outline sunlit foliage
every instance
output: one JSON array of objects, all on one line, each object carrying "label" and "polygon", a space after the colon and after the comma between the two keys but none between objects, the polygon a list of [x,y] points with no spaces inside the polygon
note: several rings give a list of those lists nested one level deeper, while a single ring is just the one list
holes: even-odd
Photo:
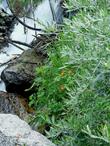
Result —
[{"label": "sunlit foliage", "polygon": [[77,14],[71,19],[65,19],[62,27],[62,31],[59,33],[58,40],[51,44],[48,49],[48,53],[49,57],[46,65],[43,66],[36,69],[36,76],[35,83],[37,87],[35,92],[30,98],[30,105],[35,107],[36,111],[36,116],[33,120],[33,123],[38,125],[38,129],[42,131],[43,127],[45,133],[55,143],[60,146],[110,146],[110,56],[110,21],[109,0],[77,0],[68,0],[64,5],[72,10],[79,10]]}]

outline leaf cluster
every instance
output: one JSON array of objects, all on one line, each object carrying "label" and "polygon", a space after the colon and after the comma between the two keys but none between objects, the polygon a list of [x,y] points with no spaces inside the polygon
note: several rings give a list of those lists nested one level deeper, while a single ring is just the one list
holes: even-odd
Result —
[{"label": "leaf cluster", "polygon": [[110,56],[110,20],[109,1],[105,0],[98,0],[94,1],[90,0],[80,0],[76,1],[68,0],[64,5],[69,7],[71,3],[74,9],[82,7],[85,8],[78,12],[78,14],[71,19],[73,20],[67,19],[64,20],[64,24],[62,30],[59,34],[57,41],[50,45],[48,49],[48,55],[49,57],[45,65],[36,69],[36,76],[35,83],[37,87],[35,92],[30,98],[30,105],[34,106],[36,110],[36,116],[33,120],[40,128],[43,125],[46,131],[45,133],[55,143],[60,146],[101,146],[110,146]]}]

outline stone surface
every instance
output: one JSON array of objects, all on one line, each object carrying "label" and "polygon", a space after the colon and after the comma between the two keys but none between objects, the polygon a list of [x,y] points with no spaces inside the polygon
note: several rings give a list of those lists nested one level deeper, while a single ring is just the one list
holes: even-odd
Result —
[{"label": "stone surface", "polygon": [[26,51],[22,54],[22,55],[7,67],[1,74],[1,78],[5,83],[7,92],[16,93],[18,93],[22,95],[27,94],[25,93],[29,94],[29,92],[25,92],[25,89],[31,88],[30,87],[32,84],[36,74],[35,71],[36,67],[42,64],[44,60],[45,59],[41,56],[38,56],[35,51],[34,49],[30,49]]},{"label": "stone surface", "polygon": [[57,4],[55,9],[56,21],[57,24],[62,24],[63,20],[63,10],[64,12],[63,7],[63,2],[64,1],[60,0],[56,2],[58,3]]},{"label": "stone surface", "polygon": [[9,114],[0,114],[0,146],[56,146],[45,137],[39,133],[32,130],[31,129],[29,125],[25,122],[18,118],[17,116]]},{"label": "stone surface", "polygon": [[33,113],[33,111],[30,107],[29,109],[28,103],[26,99],[27,98],[24,98],[19,95],[13,93],[9,93],[3,92],[1,90],[0,95],[0,113],[11,113],[17,115],[21,118],[26,120],[27,119],[29,115]]}]

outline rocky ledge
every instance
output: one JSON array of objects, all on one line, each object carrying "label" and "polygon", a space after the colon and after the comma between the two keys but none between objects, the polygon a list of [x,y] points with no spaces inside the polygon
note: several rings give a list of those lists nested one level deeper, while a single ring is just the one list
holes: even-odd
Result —
[{"label": "rocky ledge", "polygon": [[24,96],[27,95],[29,96],[32,92],[32,90],[28,92],[25,92],[25,89],[29,89],[33,82],[33,81],[37,75],[35,71],[36,71],[37,67],[42,66],[45,62],[45,61],[48,57],[47,53],[47,49],[46,51],[48,45],[57,39],[57,35],[55,34],[42,34],[36,38],[31,44],[33,47],[34,48],[24,51],[24,53],[20,55],[20,57],[15,59],[9,64],[7,68],[5,68],[1,74],[1,78],[4,82],[5,83],[7,92],[12,93],[17,93]]},{"label": "rocky ledge", "polygon": [[32,85],[34,78],[35,80],[35,74],[36,76],[35,70],[38,66],[42,64],[44,60],[44,57],[42,56],[37,55],[36,51],[34,49],[30,49],[26,51],[22,54],[22,55],[11,63],[9,65],[6,69],[5,68],[1,75],[1,79],[5,82],[7,92],[13,93],[17,93],[24,96],[25,95],[27,94],[28,95],[31,93],[29,92],[25,92],[25,89],[31,88],[29,87]]},{"label": "rocky ledge", "polygon": [[25,120],[27,120],[30,116],[31,115],[34,113],[33,109],[28,106],[28,104],[27,99],[22,97],[22,96],[12,93],[8,93],[0,91],[0,113],[4,113],[9,114],[9,113],[17,115],[22,119]]},{"label": "rocky ledge", "polygon": [[29,125],[25,122],[18,118],[17,116],[9,114],[0,114],[0,146],[55,146],[54,144],[45,137],[39,133],[32,130],[31,129]]}]

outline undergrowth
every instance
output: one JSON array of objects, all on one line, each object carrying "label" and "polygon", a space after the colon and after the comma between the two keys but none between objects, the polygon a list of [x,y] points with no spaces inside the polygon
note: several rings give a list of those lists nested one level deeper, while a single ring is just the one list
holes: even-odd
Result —
[{"label": "undergrowth", "polygon": [[109,0],[80,0],[76,1],[68,0],[65,6],[71,9],[79,9],[83,7],[72,19],[65,19],[62,28],[62,30],[59,34],[57,40],[48,47],[48,60],[45,65],[36,69],[36,76],[35,83],[37,87],[35,92],[30,98],[30,105],[35,107],[36,111],[36,115],[33,119],[33,123],[37,124],[37,125],[41,131],[42,127],[45,128],[45,135],[50,139],[56,144],[60,146],[110,146],[110,21]]}]

